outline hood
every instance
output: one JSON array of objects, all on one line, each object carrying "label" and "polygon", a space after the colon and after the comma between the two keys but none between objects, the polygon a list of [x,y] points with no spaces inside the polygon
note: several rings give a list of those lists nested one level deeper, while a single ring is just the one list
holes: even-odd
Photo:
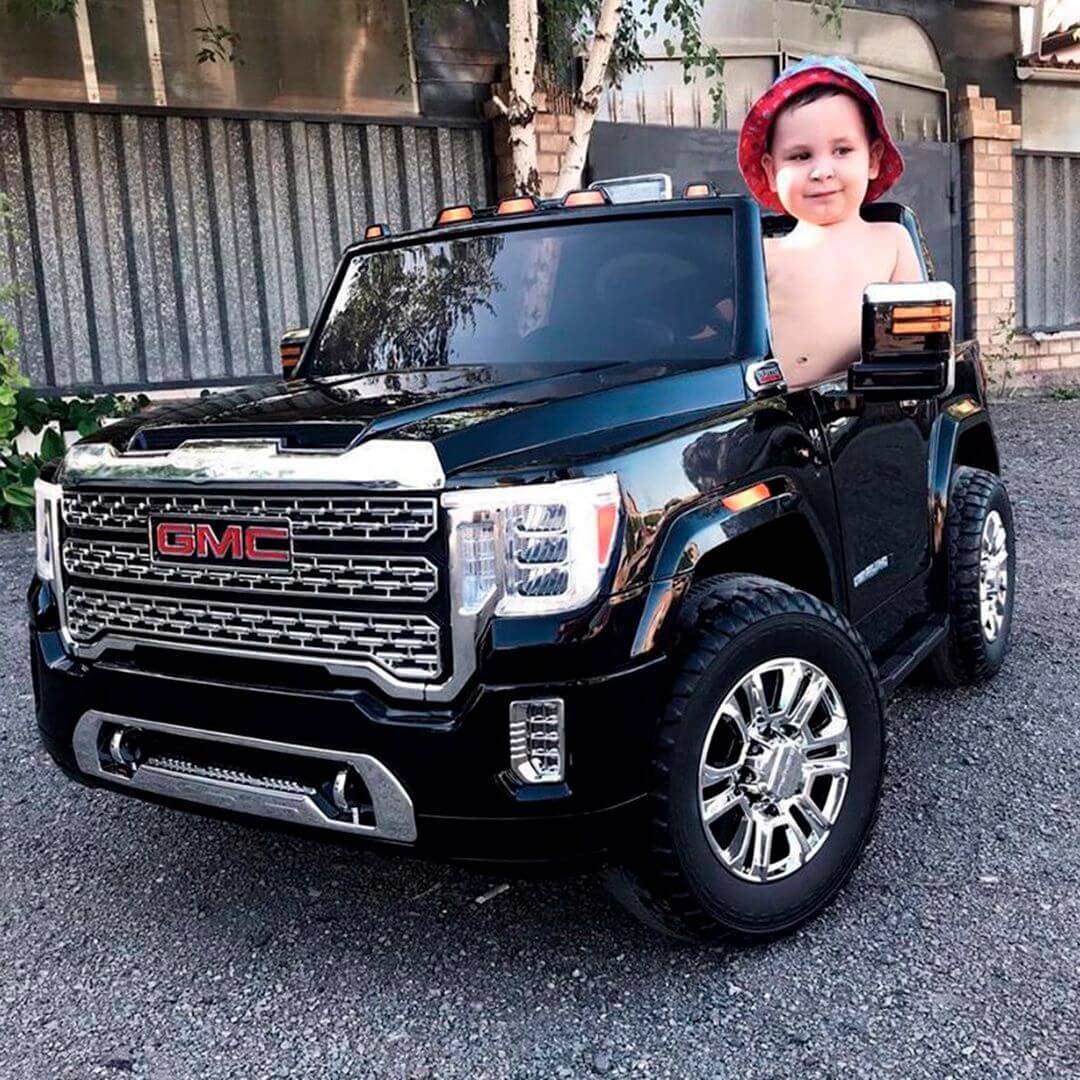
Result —
[{"label": "hood", "polygon": [[423,440],[434,443],[447,476],[469,468],[565,464],[659,436],[745,398],[741,366],[735,363],[703,368],[667,362],[648,362],[560,372],[467,366],[261,383],[234,391],[167,403],[112,424],[82,441],[108,443],[120,451],[163,451],[195,439],[273,439],[292,450],[340,450],[369,438]]}]

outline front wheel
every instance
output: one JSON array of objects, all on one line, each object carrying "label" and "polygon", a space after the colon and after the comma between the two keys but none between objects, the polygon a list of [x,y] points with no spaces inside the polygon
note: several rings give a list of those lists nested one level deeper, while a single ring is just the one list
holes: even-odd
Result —
[{"label": "front wheel", "polygon": [[646,922],[677,936],[707,938],[726,933],[760,939],[789,931],[819,912],[835,895],[851,873],[866,842],[876,812],[883,774],[884,734],[883,708],[873,664],[862,641],[842,616],[813,597],[767,579],[737,576],[714,579],[694,589],[686,600],[686,650],[668,710],[658,732],[647,840],[609,880],[617,897]]}]

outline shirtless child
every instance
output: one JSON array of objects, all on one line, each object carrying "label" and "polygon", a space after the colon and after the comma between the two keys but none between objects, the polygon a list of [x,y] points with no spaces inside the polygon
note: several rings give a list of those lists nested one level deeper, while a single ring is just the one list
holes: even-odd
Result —
[{"label": "shirtless child", "polygon": [[765,247],[774,352],[792,389],[813,385],[841,373],[858,357],[861,332],[861,301],[864,288],[871,283],[920,281],[924,275],[907,230],[897,223],[864,221],[859,207],[883,194],[901,175],[904,163],[888,132],[874,86],[855,65],[840,57],[809,57],[783,74],[753,106],[740,134],[739,163],[751,192],[767,208],[784,211],[797,219],[796,227],[785,236],[768,239]]}]

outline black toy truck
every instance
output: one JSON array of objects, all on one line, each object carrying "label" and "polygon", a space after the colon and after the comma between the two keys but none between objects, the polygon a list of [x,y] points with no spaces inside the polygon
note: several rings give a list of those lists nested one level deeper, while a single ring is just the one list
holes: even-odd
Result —
[{"label": "black toy truck", "polygon": [[[790,392],[771,353],[762,235],[792,224],[697,184],[677,199],[613,206],[604,191],[574,192],[563,201],[506,200],[494,209],[447,208],[432,229],[398,236],[377,225],[346,252],[310,330],[282,343],[288,379],[150,410],[82,440],[38,487],[37,571],[29,592],[33,678],[41,738],[59,766],[82,782],[210,813],[235,813],[446,858],[508,867],[571,862],[604,866],[617,895],[649,923],[679,935],[765,937],[791,929],[823,908],[852,872],[874,821],[882,781],[885,699],[920,665],[951,685],[987,679],[1003,663],[1015,594],[1013,530],[976,349],[953,344],[953,290],[940,282],[867,288],[861,357],[843,381]],[[908,210],[888,205],[872,210],[919,232]]]}]

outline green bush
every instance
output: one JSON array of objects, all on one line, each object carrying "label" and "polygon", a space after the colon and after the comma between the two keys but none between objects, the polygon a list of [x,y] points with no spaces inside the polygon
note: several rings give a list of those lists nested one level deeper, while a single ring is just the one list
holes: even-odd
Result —
[{"label": "green bush", "polygon": [[[146,395],[127,397],[110,394],[97,395],[85,392],[71,399],[42,396],[31,388],[29,379],[21,373],[17,354],[18,334],[12,322],[0,315],[0,528],[26,529],[34,527],[34,483],[43,465],[63,456],[65,448],[64,432],[73,431],[85,436],[98,429],[105,418],[130,414],[150,403]],[[17,293],[17,285],[4,282],[4,243],[0,243],[0,307],[13,301]],[[35,434],[43,433],[39,451],[34,454],[19,453],[16,448],[16,438],[25,431]],[[0,191],[0,242],[13,228],[11,205],[7,197]]]},{"label": "green bush", "polygon": [[[44,397],[33,391],[19,371],[15,357],[0,354],[0,528],[27,529],[33,526],[34,503],[33,484],[44,465],[63,456],[66,448],[64,432],[75,431],[81,436],[97,431],[105,418],[129,415],[150,403],[143,393],[132,397],[110,394],[95,395],[85,392],[74,398]],[[43,433],[38,452],[33,455],[16,451],[15,440],[24,430],[34,434]]]}]

